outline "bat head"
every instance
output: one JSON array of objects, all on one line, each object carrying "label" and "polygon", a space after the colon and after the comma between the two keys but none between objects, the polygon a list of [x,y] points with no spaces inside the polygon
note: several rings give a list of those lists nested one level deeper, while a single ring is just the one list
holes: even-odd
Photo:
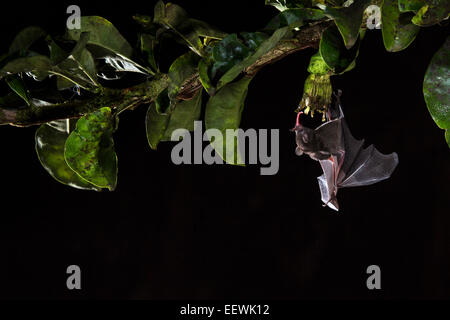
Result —
[{"label": "bat head", "polygon": [[314,152],[316,143],[315,131],[300,124],[299,119],[300,115],[304,112],[299,112],[297,116],[296,126],[290,130],[296,133],[296,141],[297,147],[295,153],[300,156],[304,153],[308,153]]}]

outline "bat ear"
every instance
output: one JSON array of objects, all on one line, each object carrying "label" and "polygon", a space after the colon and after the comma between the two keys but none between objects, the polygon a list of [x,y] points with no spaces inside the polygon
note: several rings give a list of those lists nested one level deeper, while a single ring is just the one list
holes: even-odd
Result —
[{"label": "bat ear", "polygon": [[333,92],[334,96],[337,98],[341,97],[342,95],[342,91],[343,90],[339,89],[335,92]]},{"label": "bat ear", "polygon": [[302,139],[304,143],[310,143],[310,135],[307,133],[303,133],[305,134],[301,135],[301,139]]},{"label": "bat ear", "polygon": [[303,153],[303,151],[299,148],[301,147],[296,147],[295,153],[297,156],[301,156]]}]

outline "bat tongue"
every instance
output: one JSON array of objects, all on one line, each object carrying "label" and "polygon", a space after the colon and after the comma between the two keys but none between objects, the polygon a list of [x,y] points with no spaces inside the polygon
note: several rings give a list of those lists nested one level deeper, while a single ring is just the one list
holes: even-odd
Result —
[{"label": "bat tongue", "polygon": [[301,127],[301,124],[299,122],[299,118],[302,113],[303,115],[303,113],[301,110],[299,113],[298,111],[296,122],[296,127]]}]

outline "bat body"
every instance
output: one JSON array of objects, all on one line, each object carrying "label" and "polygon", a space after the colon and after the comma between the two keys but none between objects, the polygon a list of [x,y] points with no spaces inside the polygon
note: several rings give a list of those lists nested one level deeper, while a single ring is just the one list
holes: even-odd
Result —
[{"label": "bat body", "polygon": [[306,128],[299,123],[299,117],[297,117],[297,125],[291,130],[296,132],[296,141],[297,145],[296,152],[297,155],[307,154],[313,159],[319,161],[323,170],[323,174],[318,177],[318,181],[321,193],[321,198],[325,205],[337,211],[340,210],[336,196],[339,188],[370,185],[389,178],[394,170],[398,163],[398,157],[396,153],[392,153],[387,155],[380,153],[373,145],[363,148],[364,140],[356,140],[351,134],[345,121],[340,102],[341,91],[336,95],[337,101],[336,106],[334,110],[330,110],[327,114],[327,121],[315,129]]}]

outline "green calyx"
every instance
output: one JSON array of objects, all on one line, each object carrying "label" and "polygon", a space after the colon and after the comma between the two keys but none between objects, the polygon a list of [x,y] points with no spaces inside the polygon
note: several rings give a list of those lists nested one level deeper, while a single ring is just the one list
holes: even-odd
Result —
[{"label": "green calyx", "polygon": [[298,111],[303,110],[305,114],[310,113],[312,118],[315,112],[322,113],[324,119],[332,98],[332,87],[329,74],[310,74],[306,80],[304,87],[304,91],[302,99],[299,105]]}]

